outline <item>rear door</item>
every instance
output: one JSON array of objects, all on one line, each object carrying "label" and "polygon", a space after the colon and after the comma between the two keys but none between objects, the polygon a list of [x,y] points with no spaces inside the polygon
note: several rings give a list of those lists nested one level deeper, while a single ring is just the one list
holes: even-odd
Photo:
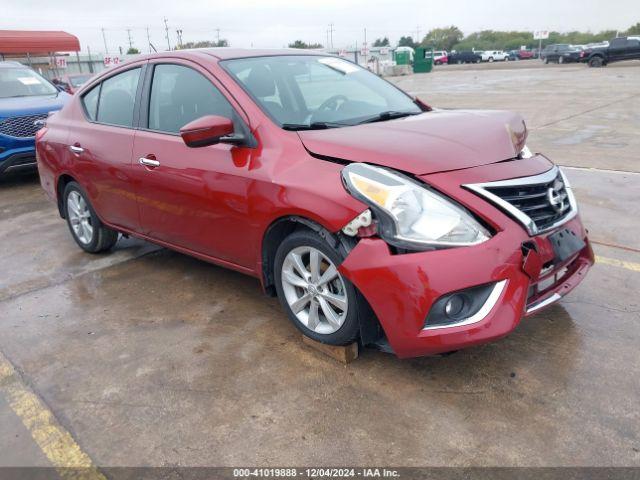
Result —
[{"label": "rear door", "polygon": [[608,54],[608,60],[613,61],[624,60],[627,55],[627,39],[623,37],[619,37],[611,40],[609,46],[607,50]]},{"label": "rear door", "polygon": [[[141,127],[136,135],[133,152],[137,195],[142,228],[145,235],[155,240],[183,249],[243,266],[254,268],[255,252],[250,251],[242,240],[248,238],[251,227],[247,201],[252,182],[248,173],[248,160],[253,149],[223,143],[199,148],[188,148],[179,135],[179,129],[191,121],[206,115],[217,115],[233,119],[237,130],[248,130],[237,105],[223,94],[221,84],[204,68],[190,61],[173,59],[169,62],[149,63],[141,107]],[[154,166],[144,160],[153,160]]]},{"label": "rear door", "polygon": [[626,50],[625,59],[640,59],[640,39],[628,38],[626,42]]},{"label": "rear door", "polygon": [[135,112],[136,99],[139,95],[141,86],[140,78],[144,69],[144,63],[111,75],[82,96],[83,115],[76,119],[69,129],[69,154],[73,163],[73,170],[78,176],[100,218],[110,224],[121,227],[127,230],[138,231],[140,227],[137,204],[132,185],[132,150],[136,123]]}]

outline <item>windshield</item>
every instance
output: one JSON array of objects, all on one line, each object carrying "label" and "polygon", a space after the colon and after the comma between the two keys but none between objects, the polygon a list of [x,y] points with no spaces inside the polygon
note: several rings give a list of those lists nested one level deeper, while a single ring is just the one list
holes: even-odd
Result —
[{"label": "windshield", "polygon": [[78,75],[70,76],[69,79],[70,82],[73,87],[80,87],[90,79],[92,75],[88,74],[86,75]]},{"label": "windshield", "polygon": [[335,127],[353,125],[369,121],[380,121],[423,112],[410,97],[398,89],[367,70],[340,58],[316,56],[273,56],[227,60],[220,63],[273,119],[284,128],[294,129]]},{"label": "windshield", "polygon": [[34,71],[27,68],[0,68],[0,98],[22,97],[57,94],[58,90],[50,83]]}]

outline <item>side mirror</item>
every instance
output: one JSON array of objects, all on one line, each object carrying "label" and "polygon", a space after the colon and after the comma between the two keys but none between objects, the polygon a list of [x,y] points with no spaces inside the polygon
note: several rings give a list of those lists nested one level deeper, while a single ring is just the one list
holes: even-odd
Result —
[{"label": "side mirror", "polygon": [[232,120],[224,117],[212,115],[206,115],[195,120],[180,128],[180,134],[185,144],[189,147],[194,148],[212,145],[219,143],[225,137],[234,134],[234,126]]}]

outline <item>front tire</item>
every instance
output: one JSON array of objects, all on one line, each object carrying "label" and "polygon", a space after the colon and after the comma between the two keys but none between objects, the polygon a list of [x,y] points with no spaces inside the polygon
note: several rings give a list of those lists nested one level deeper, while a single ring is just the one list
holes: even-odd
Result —
[{"label": "front tire", "polygon": [[118,239],[118,232],[114,231],[104,226],[97,216],[89,201],[88,197],[78,183],[74,182],[69,182],[66,186],[63,195],[63,203],[65,211],[65,215],[69,229],[76,243],[85,251],[91,253],[99,253],[110,249],[114,246]]},{"label": "front tire", "polygon": [[293,233],[283,241],[276,252],[274,264],[274,279],[279,300],[293,324],[305,335],[319,342],[334,345],[344,345],[353,342],[359,335],[359,318],[363,313],[358,301],[355,288],[351,282],[340,274],[337,269],[343,259],[340,254],[315,232],[308,230],[301,230]]}]

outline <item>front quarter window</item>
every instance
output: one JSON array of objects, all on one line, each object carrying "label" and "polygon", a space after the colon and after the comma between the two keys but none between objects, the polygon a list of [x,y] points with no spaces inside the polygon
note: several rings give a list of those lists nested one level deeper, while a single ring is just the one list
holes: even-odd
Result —
[{"label": "front quarter window", "polygon": [[49,82],[34,71],[27,68],[0,68],[0,98],[24,97],[46,95],[53,95],[58,93],[58,90]]},{"label": "front quarter window", "polygon": [[232,59],[220,63],[253,98],[263,110],[284,128],[299,129],[316,127],[321,128],[349,126],[373,119],[385,120],[399,116],[417,114],[423,111],[408,95],[369,71],[351,62],[335,57],[293,55]]}]

